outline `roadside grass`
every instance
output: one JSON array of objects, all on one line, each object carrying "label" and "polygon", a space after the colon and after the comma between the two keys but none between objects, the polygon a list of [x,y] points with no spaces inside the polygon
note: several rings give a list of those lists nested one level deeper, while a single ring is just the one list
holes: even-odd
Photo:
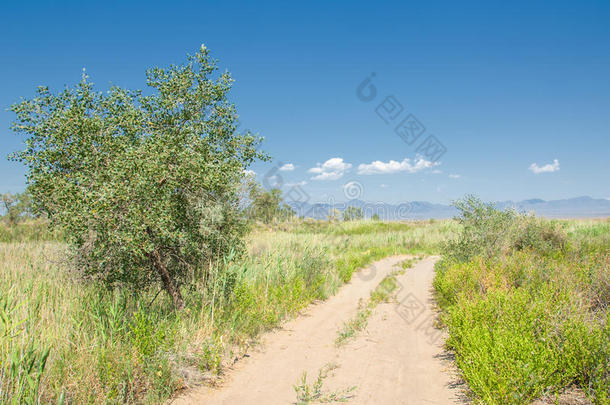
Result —
[{"label": "roadside grass", "polygon": [[[500,238],[490,224],[495,221],[478,220],[478,224],[485,224],[475,232],[477,242],[493,240],[494,246],[480,246],[480,253],[468,257],[460,249],[469,249],[470,235],[463,234],[462,238],[448,246],[442,261],[438,262],[434,284],[443,313],[442,318],[450,334],[447,344],[456,353],[456,361],[472,393],[474,402],[489,404],[525,404],[544,396],[551,397],[570,387],[580,387],[594,404],[610,404],[610,314],[608,307],[610,299],[610,228],[607,221],[548,221],[518,215],[498,227]],[[487,247],[492,253],[486,256]]]},{"label": "roadside grass", "polygon": [[381,222],[369,227],[368,220],[340,224],[341,232],[333,232],[331,224],[324,232],[312,231],[302,222],[279,224],[270,229],[261,226],[253,231],[248,241],[249,253],[244,259],[228,258],[214,265],[205,279],[196,279],[181,288],[187,305],[184,311],[175,312],[163,293],[153,289],[132,293],[120,288],[108,289],[95,283],[81,281],[70,272],[64,260],[66,248],[59,235],[52,235],[38,224],[24,224],[19,231],[9,230],[0,246],[0,394],[0,403],[160,403],[185,387],[213,381],[255,341],[259,334],[296,315],[311,302],[328,298],[359,268],[388,255],[401,253],[438,253],[442,243],[456,226],[448,222],[402,224],[385,228]]}]

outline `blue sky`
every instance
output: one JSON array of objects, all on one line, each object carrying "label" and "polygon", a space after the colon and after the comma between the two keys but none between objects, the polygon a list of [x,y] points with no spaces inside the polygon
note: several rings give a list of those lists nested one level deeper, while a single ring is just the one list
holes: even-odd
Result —
[{"label": "blue sky", "polygon": [[[487,200],[554,199],[585,195],[609,199],[610,101],[610,1],[422,2],[249,2],[34,2],[5,2],[0,7],[1,80],[0,105],[0,150],[3,156],[22,147],[22,140],[8,129],[13,116],[5,109],[22,97],[32,97],[36,85],[47,85],[56,90],[78,82],[83,66],[101,91],[111,83],[131,88],[143,88],[145,68],[181,62],[203,42],[236,80],[230,99],[236,103],[243,126],[261,134],[274,161],[252,167],[261,182],[267,173],[280,175],[285,192],[295,185],[313,201],[345,200],[344,185],[352,183],[363,200],[394,202],[420,200],[444,203],[471,192]],[[23,190],[25,171],[19,164],[0,159],[0,192]],[[426,131],[409,146],[394,131],[397,125],[411,113]],[[433,134],[447,151],[437,160],[417,152],[418,145]],[[372,73],[377,96],[367,103],[358,98],[356,88]]]}]

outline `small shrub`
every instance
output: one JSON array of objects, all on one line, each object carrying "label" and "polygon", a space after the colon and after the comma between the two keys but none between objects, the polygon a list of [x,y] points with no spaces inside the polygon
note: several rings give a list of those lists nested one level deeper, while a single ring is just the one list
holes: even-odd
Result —
[{"label": "small shrub", "polygon": [[222,349],[218,342],[212,339],[209,339],[204,342],[201,354],[200,355],[200,361],[199,366],[202,371],[210,371],[216,374],[220,373],[222,369]]}]

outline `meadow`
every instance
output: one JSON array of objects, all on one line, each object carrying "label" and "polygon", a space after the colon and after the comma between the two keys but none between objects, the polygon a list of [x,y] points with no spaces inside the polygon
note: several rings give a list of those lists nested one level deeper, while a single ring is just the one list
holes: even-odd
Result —
[{"label": "meadow", "polygon": [[474,403],[523,404],[545,396],[552,401],[565,391],[578,393],[599,404],[609,404],[610,370],[610,313],[610,220],[542,220],[529,216],[484,210],[472,210],[461,220],[390,223],[366,220],[343,222],[296,220],[254,225],[247,241],[247,256],[239,258],[229,255],[202,279],[194,278],[182,287],[187,309],[175,312],[167,295],[156,289],[134,291],[83,281],[70,268],[61,234],[49,232],[44,221],[30,221],[11,227],[0,225],[0,403],[160,403],[191,385],[218,383],[226,367],[239,359],[263,332],[277,327],[283,320],[296,316],[309,304],[331,297],[360,267],[392,254],[441,255],[434,284],[443,322],[449,333],[447,347],[455,353],[456,361]]},{"label": "meadow", "polygon": [[441,245],[458,227],[452,221],[397,223],[368,221],[334,222],[295,220],[268,225],[257,224],[248,237],[248,253],[244,258],[226,257],[223,262],[215,264],[206,279],[195,279],[181,288],[186,302],[186,310],[175,311],[166,295],[155,289],[133,292],[82,281],[66,261],[66,246],[59,233],[49,233],[43,221],[31,221],[11,227],[0,225],[0,403],[160,403],[186,387],[201,383],[214,384],[222,374],[224,367],[239,358],[263,331],[274,328],[284,319],[295,316],[310,303],[329,297],[360,268],[375,260],[398,253],[431,254],[440,252]]}]

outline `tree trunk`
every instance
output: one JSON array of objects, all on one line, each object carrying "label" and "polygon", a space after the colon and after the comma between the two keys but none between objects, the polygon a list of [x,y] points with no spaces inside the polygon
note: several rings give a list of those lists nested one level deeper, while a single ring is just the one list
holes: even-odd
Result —
[{"label": "tree trunk", "polygon": [[163,262],[159,253],[157,249],[154,249],[149,255],[150,258],[154,267],[160,275],[164,288],[170,297],[176,310],[181,310],[184,306],[184,302],[179,289],[169,271]]}]

